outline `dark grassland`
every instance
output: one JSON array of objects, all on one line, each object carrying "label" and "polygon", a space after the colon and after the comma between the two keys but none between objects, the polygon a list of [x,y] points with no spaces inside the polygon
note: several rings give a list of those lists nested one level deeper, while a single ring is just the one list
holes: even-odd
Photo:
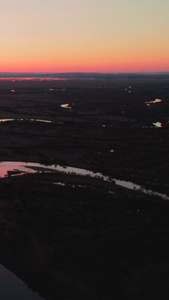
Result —
[{"label": "dark grassland", "polygon": [[[169,289],[169,203],[157,197],[148,196],[138,192],[119,187],[114,184],[97,179],[53,172],[49,173],[28,174],[0,179],[1,200],[0,221],[0,256],[1,262],[23,279],[46,299],[89,299],[93,300],[126,299],[162,300],[168,299]],[[0,81],[0,119],[16,119],[13,121],[0,123],[0,161],[27,161],[74,166],[100,172],[111,177],[132,181],[151,189],[169,195],[168,164],[169,143],[168,139],[169,119],[169,76],[121,75],[105,77],[74,79],[70,78],[66,81],[45,80],[41,81],[20,81],[4,80]],[[27,119],[41,119],[53,121],[51,123],[31,122]],[[157,98],[163,102],[148,104],[144,102],[153,101]],[[155,128],[154,122],[162,122],[162,128]],[[60,104],[69,104],[70,108],[62,108]],[[63,182],[64,186],[52,183]]]}]

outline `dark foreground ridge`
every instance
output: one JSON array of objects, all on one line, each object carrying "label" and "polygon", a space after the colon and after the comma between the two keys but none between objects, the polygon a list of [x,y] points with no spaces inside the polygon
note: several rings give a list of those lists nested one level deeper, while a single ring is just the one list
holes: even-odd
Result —
[{"label": "dark foreground ridge", "polygon": [[[168,299],[169,287],[169,217],[169,202],[161,199],[117,186],[112,182],[105,182],[99,179],[56,172],[46,173],[41,170],[35,174],[25,174],[20,176],[16,169],[13,173],[8,172],[8,177],[0,179],[0,262],[22,278],[31,287],[46,299],[110,300],[115,299],[163,300]],[[168,174],[168,164],[169,93],[168,76],[149,76],[145,79],[141,77],[110,78],[80,79],[34,81],[13,79],[0,81],[0,119],[11,119],[12,121],[0,122],[0,161],[23,161],[85,168],[115,178],[130,180],[151,189],[169,195]],[[156,121],[162,123],[159,128],[152,124]],[[51,122],[35,122],[38,120],[50,120]]]},{"label": "dark foreground ridge", "polygon": [[1,241],[0,251],[2,263],[20,276],[34,289],[47,299],[77,299],[107,299],[127,297],[131,299],[159,299],[160,294],[163,293],[163,300],[168,298],[168,277],[167,269],[169,264],[168,251],[169,222],[168,218],[169,210],[169,203],[134,192],[121,189],[95,179],[63,174],[45,174],[41,173],[2,179],[0,185],[2,195],[1,204],[1,229],[0,233]]}]

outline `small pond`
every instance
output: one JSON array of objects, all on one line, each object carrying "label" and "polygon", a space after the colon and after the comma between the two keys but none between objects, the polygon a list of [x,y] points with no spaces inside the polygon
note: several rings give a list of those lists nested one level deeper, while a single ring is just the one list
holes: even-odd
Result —
[{"label": "small pond", "polygon": [[72,108],[72,107],[68,105],[70,104],[62,104],[61,107],[67,109],[71,110]]},{"label": "small pond", "polygon": [[154,122],[153,125],[158,128],[162,128],[163,127],[161,122]]}]

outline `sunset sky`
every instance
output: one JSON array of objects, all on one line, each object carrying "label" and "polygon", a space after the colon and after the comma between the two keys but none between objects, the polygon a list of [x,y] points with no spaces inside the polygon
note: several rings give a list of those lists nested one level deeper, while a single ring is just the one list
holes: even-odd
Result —
[{"label": "sunset sky", "polygon": [[120,0],[116,1],[110,0],[21,0],[6,0],[1,2],[0,9],[0,24],[1,28],[0,33],[0,72],[88,72],[92,71],[111,72],[150,71],[169,71],[169,0]]}]

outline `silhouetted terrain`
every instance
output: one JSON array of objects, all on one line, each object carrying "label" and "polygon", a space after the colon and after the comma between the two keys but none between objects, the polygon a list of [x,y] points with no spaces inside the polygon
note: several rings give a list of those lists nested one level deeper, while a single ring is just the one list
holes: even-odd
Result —
[{"label": "silhouetted terrain", "polygon": [[[11,176],[17,174],[17,169],[15,174],[8,172],[9,176],[0,179],[1,201],[0,235],[1,239],[0,252],[1,262],[23,279],[46,299],[116,299],[168,299],[169,288],[168,259],[169,243],[169,203],[160,197],[143,194],[142,191],[129,190],[116,185],[114,181],[110,182],[95,178],[73,174],[40,171],[34,174],[26,174],[19,176]],[[157,74],[93,74],[79,73],[77,74],[18,74],[0,74],[0,142],[0,161],[36,162],[47,165],[56,164],[86,169],[97,172],[109,177],[133,182],[153,191],[169,195],[168,157],[169,149],[168,135],[169,123],[169,73]],[[25,80],[21,77],[30,77]]]}]

